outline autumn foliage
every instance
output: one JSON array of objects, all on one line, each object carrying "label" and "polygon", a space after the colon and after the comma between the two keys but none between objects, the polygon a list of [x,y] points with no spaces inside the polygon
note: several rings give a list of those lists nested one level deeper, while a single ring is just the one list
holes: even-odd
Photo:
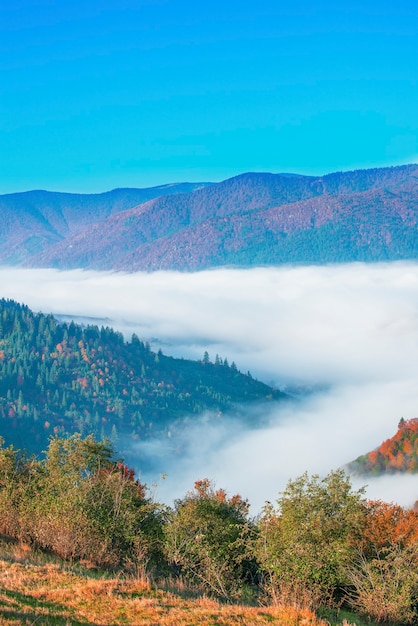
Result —
[{"label": "autumn foliage", "polygon": [[406,472],[413,473],[418,472],[418,418],[414,418],[407,420],[401,419],[398,426],[398,431],[393,437],[386,440],[376,449],[358,458],[349,465],[350,469],[360,473],[376,475],[385,473]]},{"label": "autumn foliage", "polygon": [[377,500],[378,501],[368,501],[366,506],[367,510],[363,532],[363,547],[366,552],[376,551],[392,545],[405,546],[414,543],[418,543],[418,512],[412,509],[406,509],[398,505]]}]

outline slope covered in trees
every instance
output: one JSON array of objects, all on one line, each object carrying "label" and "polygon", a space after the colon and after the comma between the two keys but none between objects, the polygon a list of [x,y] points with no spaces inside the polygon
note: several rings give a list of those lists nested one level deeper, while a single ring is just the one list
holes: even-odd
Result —
[{"label": "slope covered in trees", "polygon": [[230,265],[241,267],[290,263],[370,262],[418,258],[418,165],[341,172],[320,176],[259,173],[246,173],[218,183],[168,185],[147,189],[121,189],[99,194],[63,194],[39,191],[0,196],[0,263],[36,267],[111,269],[134,271],[166,269],[193,270]]},{"label": "slope covered in trees", "polygon": [[366,454],[359,457],[349,464],[349,470],[363,474],[380,475],[386,473],[394,473],[401,472],[418,473],[418,418],[406,420],[402,418],[399,423],[397,432],[393,437],[386,440],[376,449]]},{"label": "slope covered in trees", "polygon": [[253,378],[239,372],[236,366],[218,357],[211,363],[207,354],[200,362],[175,358],[154,352],[134,334],[130,342],[126,342],[121,334],[108,327],[87,326],[82,327],[73,323],[58,323],[52,315],[34,314],[28,307],[9,300],[0,300],[0,433],[7,441],[33,452],[44,450],[50,434],[92,433],[99,437],[109,437],[115,440],[122,434],[135,439],[156,435],[170,436],[202,412],[209,410],[218,416],[242,403],[280,399],[286,396]]},{"label": "slope covered in trees", "polygon": [[26,264],[35,267],[114,269],[131,271],[168,269],[179,270],[196,270],[227,265],[242,267],[291,263],[322,263],[360,261],[370,262],[418,258],[418,165],[334,173],[320,177],[258,173],[248,173],[187,193],[162,196],[97,221],[36,254],[28,255]]},{"label": "slope covered in trees", "polygon": [[175,193],[188,193],[207,183],[180,183],[176,184],[140,189],[131,188],[119,189],[97,194],[83,194],[52,192],[40,190],[0,195],[0,211],[2,218],[0,225],[0,260],[2,264],[16,265],[39,253],[58,242],[97,222],[101,222],[110,216],[162,195],[166,196]]}]

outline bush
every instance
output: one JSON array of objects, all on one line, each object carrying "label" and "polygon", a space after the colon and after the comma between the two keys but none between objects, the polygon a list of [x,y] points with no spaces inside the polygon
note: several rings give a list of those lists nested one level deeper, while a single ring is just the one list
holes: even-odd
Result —
[{"label": "bush", "polygon": [[406,546],[396,545],[379,550],[374,558],[367,560],[363,554],[359,554],[358,558],[349,570],[349,575],[352,591],[348,596],[348,600],[354,609],[379,621],[412,624],[418,617],[418,546],[415,542]]},{"label": "bush", "polygon": [[213,594],[226,598],[239,597],[243,592],[244,586],[252,581],[257,569],[255,561],[250,555],[249,542],[255,528],[248,518],[248,503],[239,496],[228,498],[224,490],[215,490],[208,479],[196,482],[194,492],[188,493],[185,498],[177,502],[175,511],[165,527],[165,548],[168,559],[179,574]]},{"label": "bush", "polygon": [[343,589],[347,581],[344,567],[352,557],[356,538],[360,535],[364,520],[365,510],[362,498],[363,490],[353,493],[349,479],[342,471],[334,471],[321,480],[316,475],[311,478],[306,474],[289,483],[279,499],[277,510],[270,504],[265,509],[259,521],[259,536],[256,553],[264,571],[266,589],[277,602],[288,601],[294,597],[294,602],[309,608],[316,608],[320,605],[334,604],[340,600]]},{"label": "bush", "polygon": [[44,461],[27,461],[19,467],[19,458],[13,449],[0,449],[0,503],[7,508],[0,516],[0,525],[4,533],[51,551],[66,559],[82,558],[100,566],[119,566],[128,564],[137,567],[149,562],[154,565],[161,560],[162,523],[165,518],[165,509],[147,499],[145,486],[134,479],[134,472],[115,458],[112,445],[108,442],[96,442],[91,435],[82,440],[81,435],[74,435],[66,439],[55,437],[51,441]]}]

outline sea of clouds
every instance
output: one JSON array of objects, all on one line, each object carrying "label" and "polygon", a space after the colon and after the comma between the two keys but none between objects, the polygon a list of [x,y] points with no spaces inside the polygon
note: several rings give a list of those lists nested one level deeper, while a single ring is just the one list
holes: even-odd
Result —
[{"label": "sea of clouds", "polygon": [[[129,338],[133,332],[167,354],[200,359],[206,349],[213,360],[216,354],[235,362],[240,370],[299,396],[297,401],[278,406],[267,415],[263,426],[253,430],[225,417],[216,423],[203,417],[182,434],[181,442],[155,440],[135,449],[138,470],[145,459],[155,459],[141,477],[149,483],[156,483],[156,497],[169,502],[185,493],[198,478],[208,477],[231,493],[239,492],[250,500],[255,514],[266,500],[274,501],[289,479],[308,471],[322,475],[374,448],[395,433],[399,419],[418,416],[418,263],[396,263],[380,264],[352,264],[315,267],[256,268],[247,270],[219,269],[194,273],[163,272],[126,274],[106,272],[0,268],[0,297],[12,298],[44,313],[53,313],[64,318],[115,326]],[[389,476],[376,479],[352,479],[356,488],[368,482],[368,496],[411,505],[418,497],[417,476]]]}]

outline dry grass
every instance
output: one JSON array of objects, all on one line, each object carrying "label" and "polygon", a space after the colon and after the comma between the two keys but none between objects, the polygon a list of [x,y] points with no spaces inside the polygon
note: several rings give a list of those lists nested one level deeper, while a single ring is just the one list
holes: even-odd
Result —
[{"label": "dry grass", "polygon": [[257,626],[276,624],[287,626],[326,626],[311,611],[281,607],[252,607],[237,605],[226,605],[204,596],[195,598],[187,596],[183,587],[176,590],[172,583],[169,591],[156,587],[145,580],[140,581],[131,579],[94,577],[94,573],[86,571],[77,573],[57,563],[42,563],[39,556],[33,555],[24,546],[9,547],[7,554],[2,553],[0,563],[0,624],[6,626],[19,624],[42,625],[57,624],[69,626],[86,625],[115,626],[124,624],[158,626],[226,626],[234,625]]}]

